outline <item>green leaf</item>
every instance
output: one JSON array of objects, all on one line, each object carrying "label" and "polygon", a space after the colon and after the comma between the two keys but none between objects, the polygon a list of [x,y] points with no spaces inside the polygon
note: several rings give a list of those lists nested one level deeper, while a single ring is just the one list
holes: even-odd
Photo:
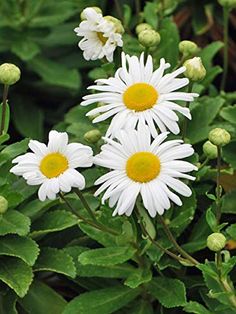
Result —
[{"label": "green leaf", "polygon": [[37,58],[32,59],[30,63],[29,64],[30,68],[34,71],[42,78],[45,83],[56,86],[72,89],[76,90],[80,87],[81,81],[80,75],[76,69],[69,69],[59,63],[57,63],[48,59],[40,57],[35,57]]},{"label": "green leaf", "polygon": [[226,194],[222,197],[222,212],[225,213],[235,214],[236,212],[236,205],[235,207],[236,201],[236,190],[234,190]]},{"label": "green leaf", "polygon": [[116,287],[102,289],[84,293],[77,297],[72,300],[66,307],[63,314],[86,314],[90,313],[95,314],[108,314],[113,313],[123,307],[131,301],[137,297],[140,291],[139,289],[130,289],[126,287],[122,286],[114,286]]},{"label": "green leaf", "polygon": [[34,266],[34,271],[52,271],[54,272],[63,274],[70,277],[75,278],[76,274],[76,270],[72,257],[68,254],[62,250],[60,250],[53,248],[49,248],[44,247],[46,248],[41,248],[40,254]]},{"label": "green leaf", "polygon": [[54,232],[60,231],[66,229],[75,225],[78,223],[78,218],[68,211],[60,210],[54,210],[56,211],[51,211],[46,213],[38,219],[32,224],[32,236],[37,236],[49,233]]},{"label": "green leaf", "polygon": [[2,236],[0,243],[0,255],[4,255],[13,256],[17,257],[21,259],[27,264],[31,266],[35,263],[35,259],[36,260],[39,253],[39,249],[37,243],[31,239],[30,238],[22,237],[11,235],[3,237]]},{"label": "green leaf", "polygon": [[192,106],[191,112],[192,118],[191,123],[188,123],[187,128],[187,138],[190,140],[191,144],[195,144],[206,139],[210,130],[211,130],[210,123],[212,123],[218,112],[224,103],[224,99],[219,96],[213,98],[207,97],[203,97],[199,100],[194,102]]},{"label": "green leaf", "polygon": [[213,232],[216,232],[216,228],[218,223],[215,215],[212,211],[211,208],[208,208],[207,212],[206,213],[206,220],[209,226]]},{"label": "green leaf", "polygon": [[124,284],[129,287],[134,289],[141,285],[141,284],[149,282],[152,278],[152,272],[148,269],[137,269],[137,270],[130,274],[128,278],[125,280]]},{"label": "green leaf", "polygon": [[79,262],[83,265],[99,265],[103,266],[108,265],[114,265],[122,263],[132,258],[133,256],[136,251],[137,250],[132,247],[110,247],[106,248],[103,248],[95,249],[83,252],[79,257]]},{"label": "green leaf", "polygon": [[0,296],[0,313],[3,314],[18,314],[17,309],[16,311],[16,307],[17,295],[11,290],[9,290],[6,295],[2,296]]},{"label": "green leaf", "polygon": [[180,280],[164,277],[157,277],[159,278],[154,278],[148,285],[149,292],[165,307],[170,308],[180,306],[184,306],[186,303],[186,293],[184,284]]},{"label": "green leaf", "polygon": [[134,307],[133,307],[129,310],[129,314],[154,314],[151,302],[147,301],[143,299],[139,300],[135,300],[134,303]]},{"label": "green leaf", "polygon": [[33,279],[33,275],[31,267],[30,267],[21,260],[17,258],[7,257],[2,257],[0,260],[0,280],[7,284],[10,288],[14,290],[16,294],[20,297],[24,297],[26,294]]},{"label": "green leaf", "polygon": [[232,239],[236,240],[236,224],[233,224],[229,226],[226,230],[227,234],[229,234]]},{"label": "green leaf", "polygon": [[209,311],[201,304],[195,301],[191,301],[187,303],[184,307],[184,311],[188,313],[203,314],[213,314],[213,313]]},{"label": "green leaf", "polygon": [[1,151],[0,156],[0,166],[1,166],[9,160],[10,160],[19,155],[26,152],[28,148],[28,146],[29,140],[27,139],[22,140],[22,141],[9,145]]},{"label": "green leaf", "polygon": [[223,159],[235,169],[236,169],[236,160],[235,156],[236,146],[236,141],[231,141],[231,142],[222,148],[222,155]]},{"label": "green leaf", "polygon": [[35,314],[42,314],[49,313],[48,311],[50,310],[50,313],[56,314],[61,314],[63,311],[67,303],[62,297],[51,288],[45,284],[41,282],[35,280],[30,287],[30,288],[26,296],[21,300],[20,301],[21,306],[28,312],[26,313]]},{"label": "green leaf", "polygon": [[143,14],[146,21],[149,24],[155,29],[157,28],[158,18],[157,10],[158,8],[156,3],[148,2],[146,2],[144,9],[144,10]]},{"label": "green leaf", "polygon": [[[8,103],[7,102],[6,107],[5,120],[4,129],[4,133],[7,133],[9,127],[10,117],[10,108]],[[2,102],[0,105],[0,116],[2,119]]]},{"label": "green leaf", "polygon": [[221,110],[220,115],[222,117],[226,120],[233,124],[236,124],[236,105],[232,106],[229,106],[225,107]]},{"label": "green leaf", "polygon": [[[25,137],[34,138],[32,139],[42,140],[43,138],[43,131],[44,133],[43,124],[43,111],[37,106],[31,103],[25,102],[23,107],[21,103],[14,106],[13,107],[13,112],[14,124],[16,128],[20,133],[22,135]],[[25,114],[27,111],[27,115]],[[34,123],[31,122],[34,121]]]},{"label": "green leaf", "polygon": [[16,210],[8,210],[7,212],[3,214],[0,218],[0,234],[1,236],[9,234],[17,234],[21,236],[24,236],[28,234],[30,229],[30,219]]},{"label": "green leaf", "polygon": [[202,50],[199,54],[199,55],[202,59],[204,65],[208,72],[209,67],[210,69],[212,65],[212,61],[217,52],[225,45],[223,43],[219,41],[215,41],[207,46],[203,49]]},{"label": "green leaf", "polygon": [[21,37],[20,40],[19,40],[15,42],[13,40],[13,44],[11,48],[11,51],[18,56],[21,60],[25,61],[29,61],[30,60],[38,54],[40,53],[40,49],[39,45],[32,41],[32,39],[30,38]]}]

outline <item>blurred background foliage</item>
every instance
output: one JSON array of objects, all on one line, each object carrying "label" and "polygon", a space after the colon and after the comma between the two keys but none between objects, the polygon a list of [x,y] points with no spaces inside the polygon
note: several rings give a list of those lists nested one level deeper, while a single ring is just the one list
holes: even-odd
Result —
[{"label": "blurred background foliage", "polygon": [[[77,46],[79,39],[72,30],[80,23],[80,12],[87,6],[100,6],[105,14],[122,18],[126,31],[124,38],[124,50],[129,53],[137,54],[142,50],[138,43],[134,29],[138,22],[146,21],[159,31],[164,38],[168,38],[169,42],[161,43],[156,52],[157,56],[164,54],[168,61],[175,65],[178,58],[178,50],[179,32],[182,39],[190,39],[197,42],[200,47],[205,47],[209,42],[222,40],[223,36],[222,19],[222,11],[216,0],[202,0],[198,1],[190,0],[143,1],[127,0],[117,1],[107,0],[0,0],[0,63],[11,62],[19,66],[22,72],[21,81],[12,88],[9,98],[9,103],[13,97],[15,103],[11,105],[12,117],[11,133],[13,141],[25,136],[42,140],[52,126],[63,120],[65,113],[80,102],[90,81],[105,73],[97,61],[88,62],[83,59],[81,51]],[[230,62],[227,86],[228,91],[233,89],[233,76],[236,70],[236,44],[233,37],[236,23],[236,15],[233,10],[230,17],[229,62]],[[158,29],[159,22],[157,12],[162,9],[162,5],[166,6],[163,12],[164,17],[173,15],[173,23],[162,24],[163,30]],[[221,71],[219,65],[214,71],[215,84],[219,86],[219,75]],[[222,64],[222,51],[218,52],[215,58],[215,64]],[[142,14],[137,14],[140,10],[144,4],[144,10]],[[217,46],[216,52],[221,48]],[[124,8],[122,14],[120,8]]]}]

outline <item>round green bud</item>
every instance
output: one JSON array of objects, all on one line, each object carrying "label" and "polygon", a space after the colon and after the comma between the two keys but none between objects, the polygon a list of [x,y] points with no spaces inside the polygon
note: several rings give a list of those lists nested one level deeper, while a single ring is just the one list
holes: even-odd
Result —
[{"label": "round green bud", "polygon": [[122,24],[120,20],[112,16],[104,16],[104,19],[113,24],[115,28],[115,31],[120,34],[123,34],[124,33],[124,29]]},{"label": "round green bud", "polygon": [[219,4],[224,7],[226,7],[230,9],[232,9],[236,7],[236,0],[218,0]]},{"label": "round green bud", "polygon": [[221,250],[225,247],[226,243],[226,238],[222,233],[218,233],[213,233],[212,234],[208,236],[207,241],[207,247],[212,251],[217,252]]},{"label": "round green bud", "polygon": [[94,129],[92,130],[91,130],[85,133],[84,135],[84,139],[88,142],[94,144],[98,142],[101,138],[101,136],[102,136],[100,131],[98,129]]},{"label": "round green bud", "polygon": [[179,49],[180,53],[181,53],[186,56],[190,56],[194,55],[198,52],[199,48],[198,48],[197,44],[196,44],[193,42],[188,40],[184,40],[179,43]]},{"label": "round green bud", "polygon": [[202,80],[205,76],[206,74],[206,70],[204,66],[200,57],[194,57],[194,58],[186,60],[184,63],[184,65],[186,68],[184,75],[192,81],[198,81]]},{"label": "round green bud", "polygon": [[154,30],[145,30],[141,32],[140,32],[138,36],[138,39],[141,45],[148,48],[150,47],[157,46],[160,42],[161,38],[159,34],[159,33]]},{"label": "round green bud", "polygon": [[209,141],[206,141],[203,145],[203,151],[207,158],[208,157],[209,159],[213,159],[217,158],[217,146],[213,144]]},{"label": "round green bud", "polygon": [[5,63],[1,65],[0,66],[0,82],[5,85],[12,85],[14,84],[20,79],[21,73],[20,69],[15,65],[10,63]]},{"label": "round green bud", "polygon": [[8,207],[8,202],[6,198],[2,196],[0,196],[0,214],[3,214],[7,211]]},{"label": "round green bud", "polygon": [[[94,6],[92,7],[87,7],[86,9],[90,8],[91,9],[95,10],[96,12],[96,13],[100,14],[98,13],[102,14],[102,12],[101,8]],[[80,16],[81,20],[86,20],[86,17],[84,13],[85,8],[81,13]]]},{"label": "round green bud", "polygon": [[143,31],[146,30],[153,30],[152,26],[146,23],[140,23],[142,24],[138,24],[135,29],[137,35]]},{"label": "round green bud", "polygon": [[215,128],[209,132],[208,138],[212,144],[219,146],[223,146],[229,143],[231,139],[230,133],[225,130],[226,129],[219,128]]}]

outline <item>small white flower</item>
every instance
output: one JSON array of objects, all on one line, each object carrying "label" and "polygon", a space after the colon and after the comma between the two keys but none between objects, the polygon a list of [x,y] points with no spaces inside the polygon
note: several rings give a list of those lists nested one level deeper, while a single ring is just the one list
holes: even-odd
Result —
[{"label": "small white flower", "polygon": [[114,77],[106,79],[100,79],[96,81],[97,85],[90,86],[89,89],[100,91],[100,93],[85,96],[81,105],[85,106],[98,102],[104,102],[106,105],[91,110],[87,115],[102,114],[93,120],[94,123],[102,121],[112,117],[113,118],[107,132],[106,136],[114,136],[116,132],[122,129],[134,129],[140,122],[144,122],[149,126],[153,138],[157,136],[156,125],[164,133],[167,129],[177,135],[180,131],[178,124],[178,117],[175,111],[179,112],[191,120],[190,110],[175,103],[176,100],[185,101],[192,101],[199,95],[195,93],[177,92],[175,91],[185,86],[190,82],[187,78],[176,78],[179,74],[183,73],[186,69],[182,67],[171,73],[164,75],[164,71],[171,66],[168,62],[167,64],[164,59],[160,59],[160,66],[157,70],[153,71],[153,61],[151,55],[148,56],[146,64],[144,62],[144,54],[141,54],[140,59],[135,56],[131,57],[122,53],[122,67],[117,70]]},{"label": "small white flower", "polygon": [[112,170],[98,179],[94,184],[102,184],[100,188],[95,192],[95,196],[106,190],[102,198],[102,204],[109,198],[109,207],[116,205],[113,215],[119,215],[126,214],[128,217],[132,213],[137,197],[140,192],[144,206],[148,211],[151,217],[155,217],[157,213],[161,215],[171,206],[170,201],[180,206],[182,205],[180,198],[173,192],[176,192],[184,196],[189,197],[192,193],[191,189],[177,178],[194,180],[195,178],[185,173],[197,169],[197,167],[181,159],[191,155],[195,152],[190,144],[181,144],[183,140],[171,140],[163,143],[167,136],[168,132],[163,133],[159,135],[151,142],[151,135],[147,126],[140,125],[138,130],[127,131],[123,130],[120,131],[116,141],[110,138],[103,138],[108,142],[102,148],[101,153],[94,157],[94,163],[101,166]]},{"label": "small white flower", "polygon": [[64,132],[59,132],[52,130],[49,134],[49,141],[47,146],[43,143],[34,140],[30,140],[29,147],[32,151],[23,155],[19,156],[13,160],[13,163],[18,163],[9,171],[16,175],[21,176],[26,180],[28,185],[41,185],[38,192],[38,196],[41,201],[43,201],[47,198],[52,200],[56,198],[56,194],[60,191],[65,192],[70,192],[72,187],[83,189],[85,186],[85,178],[74,168],[81,167],[90,167],[93,163],[93,153],[90,147],[77,143],[68,144],[68,135]]},{"label": "small white flower", "polygon": [[74,29],[78,37],[79,36],[85,37],[79,42],[80,49],[84,51],[83,55],[86,60],[94,60],[103,58],[105,56],[109,62],[113,62],[113,54],[117,46],[123,47],[123,43],[121,34],[117,33],[115,27],[113,23],[108,21],[103,17],[101,13],[97,13],[94,9],[90,8],[86,8],[83,12],[86,19],[80,23],[79,27]]}]

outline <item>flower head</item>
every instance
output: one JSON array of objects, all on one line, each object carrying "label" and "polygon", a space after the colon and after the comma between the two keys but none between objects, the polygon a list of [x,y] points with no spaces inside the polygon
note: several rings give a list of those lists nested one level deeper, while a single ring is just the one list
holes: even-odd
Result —
[{"label": "flower head", "polygon": [[127,131],[121,130],[117,139],[118,141],[108,138],[104,138],[107,143],[102,146],[102,151],[94,159],[95,164],[112,170],[99,178],[94,184],[102,184],[100,188],[96,191],[95,196],[106,190],[102,198],[103,204],[108,198],[110,207],[116,206],[113,215],[119,215],[126,214],[128,217],[132,213],[137,196],[141,194],[144,206],[148,211],[151,217],[155,217],[157,213],[161,216],[166,209],[171,208],[170,200],[180,206],[183,204],[180,199],[173,191],[187,197],[191,195],[191,189],[177,178],[182,178],[194,180],[195,178],[185,173],[193,170],[197,170],[196,166],[181,159],[192,155],[194,151],[190,144],[181,144],[183,140],[174,140],[163,142],[167,137],[167,132],[160,134],[151,143],[151,135],[147,126],[140,125],[138,130]]},{"label": "flower head", "polygon": [[156,125],[162,133],[168,129],[173,133],[177,135],[180,131],[178,124],[178,117],[175,111],[179,112],[191,120],[190,110],[175,103],[176,100],[189,101],[193,101],[199,94],[182,92],[175,91],[185,86],[190,82],[187,78],[175,78],[186,70],[184,66],[171,73],[164,75],[164,71],[171,66],[161,58],[160,66],[157,70],[153,70],[153,61],[151,55],[149,55],[145,64],[144,59],[144,54],[141,54],[140,58],[133,56],[131,57],[122,53],[122,66],[116,71],[115,76],[107,79],[100,79],[96,81],[97,84],[89,87],[89,89],[94,89],[101,92],[85,96],[81,105],[85,106],[94,103],[102,101],[106,105],[94,109],[88,112],[87,116],[103,113],[92,121],[95,123],[113,117],[110,125],[107,131],[107,136],[114,136],[116,132],[122,129],[133,129],[141,122],[145,122],[149,127],[153,137],[157,137]]},{"label": "flower head", "polygon": [[49,134],[49,141],[47,147],[46,145],[35,140],[30,140],[29,147],[32,151],[23,155],[19,156],[12,161],[17,164],[9,171],[16,175],[23,176],[29,185],[41,185],[38,192],[39,199],[43,201],[47,198],[52,200],[56,198],[56,194],[60,192],[70,192],[72,187],[83,189],[85,186],[85,180],[82,174],[81,174],[74,168],[81,167],[89,167],[93,164],[92,150],[90,147],[77,143],[68,144],[68,135],[64,132],[59,132],[52,130]]},{"label": "flower head", "polygon": [[109,62],[113,62],[113,54],[117,46],[122,47],[123,43],[121,34],[117,32],[117,24],[108,19],[104,18],[101,13],[96,12],[93,8],[86,8],[83,12],[84,20],[80,23],[79,27],[75,28],[74,30],[78,36],[82,36],[83,38],[79,43],[80,49],[84,51],[83,55],[86,60],[93,60],[100,59],[106,57]]}]

